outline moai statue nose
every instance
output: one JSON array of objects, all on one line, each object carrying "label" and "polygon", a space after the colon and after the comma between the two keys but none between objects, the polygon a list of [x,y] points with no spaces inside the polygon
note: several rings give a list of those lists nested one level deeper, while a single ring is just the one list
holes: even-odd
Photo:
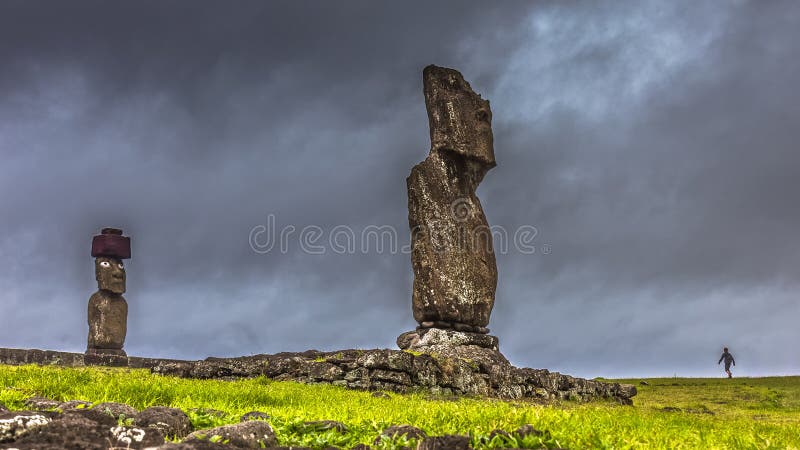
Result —
[{"label": "moai statue nose", "polygon": [[127,358],[123,347],[126,335],[128,304],[122,295],[126,290],[126,273],[122,260],[131,258],[130,238],[122,235],[122,230],[114,228],[103,228],[100,234],[93,237],[91,254],[95,259],[95,271],[98,289],[90,298],[88,306],[88,322],[89,328],[88,341],[85,359],[87,363],[114,365],[127,365]]}]

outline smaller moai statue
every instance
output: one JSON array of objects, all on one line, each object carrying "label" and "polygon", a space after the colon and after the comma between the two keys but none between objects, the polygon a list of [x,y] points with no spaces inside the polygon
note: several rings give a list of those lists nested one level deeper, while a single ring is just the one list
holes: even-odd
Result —
[{"label": "smaller moai statue", "polygon": [[109,363],[127,356],[123,349],[127,328],[127,316],[128,308],[126,300],[122,295],[126,290],[126,274],[123,260],[131,258],[130,238],[122,235],[122,230],[113,228],[103,228],[100,234],[93,237],[91,256],[95,258],[95,272],[99,290],[90,297],[88,305],[88,321],[89,329],[86,356],[98,357],[86,362],[101,363]]}]

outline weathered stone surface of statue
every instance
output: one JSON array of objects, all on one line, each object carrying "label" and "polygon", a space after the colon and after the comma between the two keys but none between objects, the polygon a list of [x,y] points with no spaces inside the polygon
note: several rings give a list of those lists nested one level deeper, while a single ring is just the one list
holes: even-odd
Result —
[{"label": "weathered stone surface of statue", "polygon": [[422,328],[439,328],[471,333],[486,333],[495,298],[497,272],[491,233],[480,202],[475,192],[487,171],[496,165],[494,154],[489,102],[476,94],[458,71],[431,65],[423,70],[424,93],[430,126],[431,148],[428,157],[413,168],[407,180],[409,217],[412,245],[412,263],[414,275],[413,296],[413,316]]},{"label": "weathered stone surface of statue", "polygon": [[[130,239],[122,235],[122,230],[110,228],[104,228],[99,235],[94,237],[92,245],[92,256],[96,258],[95,263],[95,272],[99,290],[91,296],[88,306],[88,321],[89,329],[87,351],[87,356],[92,355],[114,357],[126,357],[123,348],[127,330],[127,322],[128,304],[122,295],[126,290],[126,274],[124,265],[122,260],[130,258]],[[92,362],[103,363],[102,358]],[[113,362],[111,357],[108,362]]]}]

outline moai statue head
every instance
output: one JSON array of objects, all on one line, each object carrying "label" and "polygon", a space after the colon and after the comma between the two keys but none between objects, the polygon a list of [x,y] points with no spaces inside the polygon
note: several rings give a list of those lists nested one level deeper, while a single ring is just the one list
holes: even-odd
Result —
[{"label": "moai statue head", "polygon": [[121,259],[127,259],[131,257],[130,246],[130,238],[122,235],[122,230],[111,228],[104,228],[99,235],[95,236],[92,243],[92,256],[96,258],[95,263],[95,270],[98,287],[101,291],[108,291],[115,294],[121,294],[125,292],[126,288],[126,275],[124,265]]},{"label": "moai statue head", "polygon": [[469,84],[457,70],[430,65],[423,70],[424,95],[429,118],[431,142],[431,151],[447,150],[478,161],[488,169],[496,165],[493,147],[493,136],[491,126],[492,115],[488,100],[482,99],[480,95],[474,92]]},{"label": "moai statue head", "polygon": [[123,262],[120,259],[107,257],[98,257],[95,261],[95,267],[96,279],[98,283],[98,289],[108,291],[117,294],[123,294],[126,290],[126,276]]}]

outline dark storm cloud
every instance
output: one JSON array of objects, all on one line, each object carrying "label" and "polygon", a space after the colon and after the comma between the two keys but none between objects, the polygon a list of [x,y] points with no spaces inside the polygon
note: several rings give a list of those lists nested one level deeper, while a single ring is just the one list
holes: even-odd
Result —
[{"label": "dark storm cloud", "polygon": [[514,363],[587,375],[706,374],[722,343],[731,346],[753,374],[798,371],[792,345],[800,338],[791,322],[797,317],[798,217],[797,105],[794,84],[798,78],[798,9],[790,3],[673,4],[651,3],[506,3],[492,11],[478,3],[237,3],[226,8],[218,3],[60,3],[4,2],[0,8],[0,148],[2,152],[0,250],[3,314],[1,345],[80,350],[85,338],[85,303],[94,287],[88,248],[91,235],[104,225],[118,225],[133,237],[134,254],[129,266],[129,353],[178,357],[196,357],[324,348],[393,346],[394,336],[413,326],[410,311],[411,270],[407,253],[306,254],[293,238],[288,252],[255,253],[248,244],[248,233],[274,213],[277,227],[317,225],[328,235],[339,224],[359,232],[370,224],[394,226],[407,243],[405,175],[427,153],[428,133],[421,88],[421,68],[430,63],[458,68],[493,107],[498,167],[488,174],[479,192],[491,224],[511,230],[526,224],[538,227],[537,254],[498,254],[500,281],[492,326]]},{"label": "dark storm cloud", "polygon": [[[498,220],[529,220],[540,227],[542,241],[552,245],[552,254],[527,263],[519,255],[504,262],[517,277],[500,288],[509,297],[530,299],[505,310],[499,301],[497,321],[509,320],[508,328],[533,320],[542,327],[511,346],[548,366],[593,366],[603,373],[633,374],[628,368],[632,360],[653,374],[703,373],[704,355],[726,342],[741,349],[753,363],[752,373],[797,371],[798,358],[791,356],[799,335],[790,330],[799,310],[792,294],[798,275],[799,246],[793,235],[800,216],[795,200],[800,159],[795,149],[798,135],[791,124],[799,113],[792,87],[800,72],[793,43],[799,16],[776,4],[766,9],[743,3],[725,10],[706,11],[701,21],[684,20],[684,10],[650,6],[619,16],[569,14],[539,15],[538,30],[548,29],[539,46],[522,52],[536,60],[557,63],[521,66],[507,77],[537,79],[536,93],[557,85],[557,94],[530,97],[544,99],[548,109],[511,109],[508,119],[519,123],[503,135],[515,149],[502,180],[534,179],[519,188],[490,180],[486,214]],[[568,39],[563,33],[577,24],[599,32],[586,39]],[[495,196],[504,197],[506,206],[494,212]]]},{"label": "dark storm cloud", "polygon": [[[485,14],[475,6],[444,5],[376,8],[367,5],[243,3],[233,10],[210,4],[188,9],[159,3],[131,6],[88,3],[81,6],[12,4],[3,16],[2,60],[7,63],[0,82],[9,101],[3,109],[6,164],[3,205],[10,214],[4,224],[6,261],[21,268],[8,281],[12,310],[21,307],[27,296],[39,297],[17,314],[32,324],[47,311],[58,311],[62,321],[54,325],[70,348],[80,347],[85,293],[92,291],[91,273],[84,270],[87,241],[98,227],[116,223],[134,237],[134,258],[129,265],[130,335],[128,349],[133,352],[197,356],[340,345],[392,345],[393,336],[378,336],[387,320],[400,330],[410,327],[408,258],[404,255],[305,255],[294,241],[289,253],[255,254],[248,245],[248,233],[273,213],[279,227],[317,225],[328,230],[339,223],[359,228],[372,223],[406,229],[404,187],[405,171],[426,153],[425,115],[419,83],[421,67],[431,62],[458,65],[473,57],[461,47],[464,36],[498,42],[495,30],[520,21],[526,8]],[[48,260],[60,269],[47,272],[56,282],[40,285],[33,275]],[[17,337],[10,345],[48,346],[49,335],[39,339]]]}]

